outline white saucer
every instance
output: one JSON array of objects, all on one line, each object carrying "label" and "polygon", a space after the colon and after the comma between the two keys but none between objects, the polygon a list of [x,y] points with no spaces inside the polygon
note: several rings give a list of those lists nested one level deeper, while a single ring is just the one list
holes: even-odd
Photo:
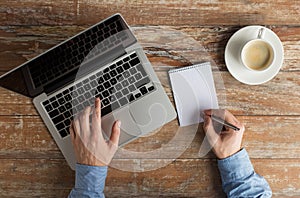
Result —
[{"label": "white saucer", "polygon": [[270,80],[277,75],[283,63],[284,53],[283,46],[278,36],[271,30],[265,27],[264,26],[265,30],[263,38],[272,44],[275,49],[275,53],[276,55],[272,65],[268,69],[264,71],[259,72],[251,71],[244,66],[243,65],[240,58],[240,54],[242,46],[247,42],[253,39],[257,38],[258,32],[262,26],[247,26],[237,31],[229,40],[226,46],[225,51],[225,62],[228,69],[232,76],[238,80],[243,83],[251,85],[256,85],[264,83]]}]

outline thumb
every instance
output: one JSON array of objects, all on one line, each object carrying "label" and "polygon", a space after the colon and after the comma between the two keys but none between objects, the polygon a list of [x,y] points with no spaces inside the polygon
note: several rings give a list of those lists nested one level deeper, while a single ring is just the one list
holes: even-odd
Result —
[{"label": "thumb", "polygon": [[111,134],[110,141],[117,146],[118,146],[120,134],[120,132],[121,120],[120,122],[119,120],[115,122],[112,128],[112,132]]},{"label": "thumb", "polygon": [[220,137],[215,131],[213,126],[212,121],[210,117],[206,115],[204,118],[205,120],[203,127],[205,133],[209,142],[211,145],[212,146],[213,146],[219,141]]}]

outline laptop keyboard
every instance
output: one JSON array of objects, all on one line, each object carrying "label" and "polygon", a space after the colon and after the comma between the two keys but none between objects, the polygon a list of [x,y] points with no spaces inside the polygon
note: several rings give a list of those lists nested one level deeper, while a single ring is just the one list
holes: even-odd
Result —
[{"label": "laptop keyboard", "polygon": [[117,109],[141,98],[145,95],[155,90],[155,86],[154,86],[142,65],[136,53],[134,52],[109,65],[102,70],[92,74],[76,82],[70,87],[68,87],[42,103],[53,123],[61,136],[61,137],[65,137],[69,135],[69,126],[73,116],[82,111],[85,107],[94,105],[95,97],[99,97],[101,100],[101,114],[104,116]]},{"label": "laptop keyboard", "polygon": [[53,50],[32,61],[32,63],[29,68],[33,81],[36,88],[44,85],[54,80],[75,69],[77,69],[84,60],[89,60],[98,55],[103,54],[116,46],[117,46],[128,38],[127,32],[124,28],[119,20],[113,18],[105,22],[97,25],[57,47]]}]

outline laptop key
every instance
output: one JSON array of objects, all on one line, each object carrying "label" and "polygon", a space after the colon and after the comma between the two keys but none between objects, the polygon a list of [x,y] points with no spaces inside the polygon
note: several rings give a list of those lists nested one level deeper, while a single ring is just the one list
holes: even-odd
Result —
[{"label": "laptop key", "polygon": [[100,77],[98,81],[99,84],[102,84],[104,81],[103,77]]},{"label": "laptop key", "polygon": [[87,99],[91,98],[91,94],[88,92],[87,91],[84,95],[85,99]]},{"label": "laptop key", "polygon": [[[123,61],[121,60],[116,63],[118,66],[122,65]],[[119,66],[119,68],[120,68],[120,67]]]},{"label": "laptop key", "polygon": [[53,97],[49,99],[50,102],[54,102],[56,99],[57,98]]},{"label": "laptop key", "polygon": [[140,80],[142,77],[141,73],[138,73],[134,75],[134,76],[136,80]]},{"label": "laptop key", "polygon": [[106,89],[102,94],[104,98],[108,97],[109,95],[109,93]]},{"label": "laptop key", "polygon": [[59,115],[53,119],[52,120],[54,124],[56,124],[64,120],[64,119],[63,115]]},{"label": "laptop key", "polygon": [[59,108],[59,112],[62,113],[66,111],[65,107],[64,106],[60,106]]},{"label": "laptop key", "polygon": [[65,96],[66,101],[68,101],[72,100],[72,98],[70,94],[69,94]]},{"label": "laptop key", "polygon": [[123,74],[124,77],[126,78],[130,77],[130,73],[127,71],[126,70]]},{"label": "laptop key", "polygon": [[116,101],[116,97],[113,95],[112,94],[110,98],[111,102],[112,102]]},{"label": "laptop key", "polygon": [[82,95],[78,97],[79,104],[80,103],[81,103],[85,100],[83,96]]},{"label": "laptop key", "polygon": [[66,137],[67,135],[68,137],[68,134],[66,130],[63,130],[59,131],[59,132],[62,138]]},{"label": "laptop key", "polygon": [[113,77],[110,81],[111,85],[115,85],[117,82],[118,81],[114,78]]},{"label": "laptop key", "polygon": [[127,95],[129,92],[127,88],[124,88],[122,91],[123,95]]},{"label": "laptop key", "polygon": [[84,108],[82,104],[78,104],[80,105],[76,106],[76,110],[78,113],[82,111]]},{"label": "laptop key", "polygon": [[123,106],[128,103],[127,99],[124,97],[119,100],[119,101],[121,105],[122,106]]},{"label": "laptop key", "polygon": [[116,68],[116,69],[118,73],[121,73],[125,70],[121,67],[122,66]]},{"label": "laptop key", "polygon": [[64,121],[65,126],[69,127],[71,122],[70,119],[68,119]]},{"label": "laptop key", "polygon": [[108,99],[109,98],[104,98],[106,99],[102,100],[103,105],[106,106],[110,103]]},{"label": "laptop key", "polygon": [[117,75],[117,74],[116,70],[114,70],[110,71],[111,78],[112,77],[113,77]]},{"label": "laptop key", "polygon": [[86,84],[89,82],[89,79],[86,79],[82,81],[85,85]]},{"label": "laptop key", "polygon": [[49,104],[49,100],[47,100],[43,102],[44,107],[45,106]]},{"label": "laptop key", "polygon": [[110,78],[110,77],[109,73],[107,73],[103,75],[103,77],[105,80],[109,80]]},{"label": "laptop key", "polygon": [[131,57],[132,59],[138,56],[136,55],[138,54],[134,53],[130,55],[130,59]]},{"label": "laptop key", "polygon": [[137,98],[141,97],[141,93],[137,93],[136,95],[135,93],[135,98]]},{"label": "laptop key", "polygon": [[84,85],[84,87],[85,91],[89,91],[91,88],[92,87],[88,84]]},{"label": "laptop key", "polygon": [[98,84],[97,81],[93,80],[91,83],[92,87],[97,87]]},{"label": "laptop key", "polygon": [[134,85],[130,85],[128,88],[130,92],[133,92],[135,89]]},{"label": "laptop key", "polygon": [[72,100],[72,105],[75,106],[79,104],[78,100],[76,98]]},{"label": "laptop key", "polygon": [[65,127],[64,123],[60,123],[56,125],[57,130],[60,130],[64,128]]},{"label": "laptop key", "polygon": [[123,96],[121,92],[120,91],[115,94],[115,95],[117,99],[119,99]]},{"label": "laptop key", "polygon": [[111,109],[114,110],[118,109],[120,106],[118,102],[116,101],[111,104]]},{"label": "laptop key", "polygon": [[115,68],[116,68],[116,64],[114,64],[110,66],[109,69],[111,69],[111,70]]},{"label": "laptop key", "polygon": [[122,85],[119,83],[115,85],[115,89],[117,90],[121,90],[122,89]]},{"label": "laptop key", "polygon": [[70,118],[71,117],[71,113],[68,111],[67,110],[64,114],[65,119],[66,118]]},{"label": "laptop key", "polygon": [[69,102],[65,104],[65,106],[66,110],[70,110],[72,108],[72,104]]},{"label": "laptop key", "polygon": [[140,91],[144,96],[147,92],[148,94],[148,91],[146,87],[142,87],[141,89],[140,87]]},{"label": "laptop key", "polygon": [[131,78],[128,78],[129,83],[132,84],[136,81],[135,80],[133,76],[129,77]]},{"label": "laptop key", "polygon": [[127,87],[129,84],[127,80],[126,79],[123,81],[122,82],[123,87]]},{"label": "laptop key", "polygon": [[75,98],[78,96],[78,93],[75,89],[72,93],[72,97]]},{"label": "laptop key", "polygon": [[54,101],[52,104],[53,107],[56,108],[59,106],[59,105],[57,101]]},{"label": "laptop key", "polygon": [[103,84],[106,89],[107,89],[111,86],[109,82],[108,81]]},{"label": "laptop key", "polygon": [[66,95],[69,93],[69,90],[67,89],[63,91],[63,94]]},{"label": "laptop key", "polygon": [[108,105],[108,106],[101,108],[101,117],[106,115],[110,113],[111,111],[112,113],[112,110],[111,105]]},{"label": "laptop key", "polygon": [[143,79],[142,79],[135,83],[135,85],[138,89],[139,88],[149,83],[150,81],[151,80],[147,77]]},{"label": "laptop key", "polygon": [[147,75],[142,65],[140,64],[136,66],[136,69],[141,72],[142,76],[146,77],[145,76]]},{"label": "laptop key", "polygon": [[150,92],[154,90],[154,86],[152,86],[148,88],[149,93]]},{"label": "laptop key", "polygon": [[132,67],[134,68],[130,68],[129,71],[133,76],[136,72],[137,74],[137,72],[136,68]]},{"label": "laptop key", "polygon": [[123,60],[124,62],[128,62],[129,61],[129,57],[125,57]]},{"label": "laptop key", "polygon": [[52,118],[58,115],[59,113],[60,112],[56,109],[55,109],[49,113],[49,116]]},{"label": "laptop key", "polygon": [[131,102],[135,100],[134,95],[132,94],[130,94],[126,97],[128,97],[129,102]]},{"label": "laptop key", "polygon": [[53,110],[52,106],[50,104],[46,106],[45,107],[46,111],[49,112]]},{"label": "laptop key", "polygon": [[110,87],[108,90],[110,94],[113,94],[115,92],[115,88],[114,87]]},{"label": "laptop key", "polygon": [[139,63],[140,63],[139,59],[137,58],[136,58],[132,60],[131,59],[130,63],[133,67],[134,66],[138,64]]},{"label": "laptop key", "polygon": [[84,92],[84,91],[83,87],[79,87],[81,88],[77,88],[79,89],[77,90],[79,95],[83,94]]},{"label": "laptop key", "polygon": [[126,62],[123,66],[124,70],[126,70],[130,68],[130,65],[127,63]]}]

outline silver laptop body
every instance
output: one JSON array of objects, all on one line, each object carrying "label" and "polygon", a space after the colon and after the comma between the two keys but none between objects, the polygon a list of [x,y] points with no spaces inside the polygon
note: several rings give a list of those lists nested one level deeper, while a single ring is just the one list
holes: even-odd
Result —
[{"label": "silver laptop body", "polygon": [[[87,106],[92,106],[94,101],[95,97],[100,97],[102,102],[102,126],[104,137],[110,137],[111,128],[115,120],[122,120],[120,140],[119,145],[121,146],[162,126],[176,117],[176,113],[152,67],[144,52],[126,23],[120,14],[116,14],[91,27],[51,49],[4,75],[0,79],[1,86],[23,94],[33,98],[33,103],[55,141],[72,169],[75,169],[76,161],[69,133],[69,126],[73,116],[77,114]],[[25,88],[14,88],[10,86],[12,77],[20,75],[24,77],[24,83],[27,89],[25,94]],[[51,62],[52,61],[55,66],[43,72],[42,66]],[[66,70],[67,76],[62,72],[56,71],[55,67],[59,65],[67,65],[67,69],[61,66],[56,70]],[[35,63],[36,72],[30,67],[25,67],[33,62]],[[68,67],[70,64],[77,65],[80,62],[80,66]],[[81,61],[75,62],[78,55]],[[54,57],[58,57],[59,60],[50,60]],[[43,57],[43,62],[37,61]],[[52,54],[50,58],[47,58],[48,54]],[[86,42],[81,42],[81,37]],[[105,31],[111,31],[110,35]],[[64,48],[59,51],[63,44]]]}]

